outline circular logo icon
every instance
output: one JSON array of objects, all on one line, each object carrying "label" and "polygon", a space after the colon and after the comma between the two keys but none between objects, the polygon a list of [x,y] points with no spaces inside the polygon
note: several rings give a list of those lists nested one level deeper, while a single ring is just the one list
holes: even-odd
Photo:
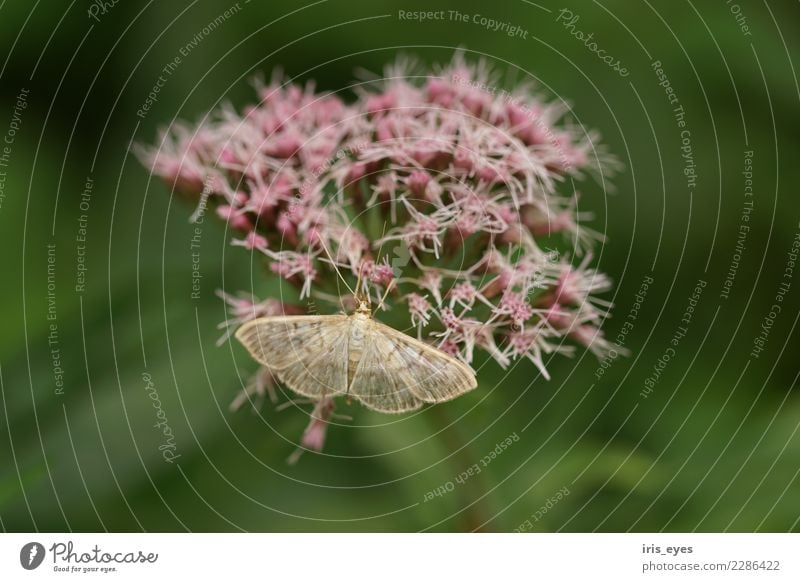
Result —
[{"label": "circular logo icon", "polygon": [[29,542],[23,546],[20,552],[20,562],[23,568],[27,570],[32,570],[41,565],[45,557],[45,549],[43,545],[37,542]]}]

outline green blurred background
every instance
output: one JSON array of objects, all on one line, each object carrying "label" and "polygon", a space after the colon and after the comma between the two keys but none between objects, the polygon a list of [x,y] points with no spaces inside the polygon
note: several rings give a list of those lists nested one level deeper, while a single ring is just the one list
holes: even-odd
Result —
[{"label": "green blurred background", "polygon": [[[711,531],[797,531],[800,514],[800,395],[797,391],[800,272],[796,273],[758,358],[749,354],[780,285],[800,220],[797,196],[800,117],[797,72],[800,8],[797,2],[622,2],[350,2],[330,0],[307,4],[246,2],[184,57],[144,119],[136,115],[164,65],[234,2],[197,2],[42,3],[0,2],[0,135],[10,129],[18,94],[29,91],[7,163],[0,217],[2,244],[0,360],[0,526],[3,530],[216,531],[512,531]],[[129,152],[131,142],[153,143],[157,128],[178,118],[195,120],[222,101],[242,106],[253,99],[249,78],[278,69],[332,91],[348,85],[358,67],[378,71],[403,51],[429,64],[448,61],[456,47],[494,63],[510,80],[534,79],[545,94],[570,102],[575,120],[597,130],[627,168],[614,179],[615,193],[590,180],[581,184],[582,209],[596,213],[592,226],[609,236],[595,262],[615,279],[615,315],[603,328],[612,339],[620,329],[645,276],[654,278],[627,342],[631,357],[617,359],[597,380],[598,361],[590,354],[550,361],[551,381],[533,381],[534,366],[484,367],[479,391],[411,418],[384,417],[353,407],[354,420],[331,428],[323,455],[306,454],[295,467],[285,463],[308,419],[300,409],[227,410],[255,366],[238,346],[214,347],[225,308],[213,291],[249,289],[252,275],[261,295],[270,291],[242,249],[231,249],[222,224],[207,223],[202,234],[202,299],[191,300],[190,206],[170,197]],[[458,21],[415,23],[398,19],[398,11],[421,9],[480,14],[527,29],[526,40]],[[651,62],[660,60],[686,115],[699,182],[688,191],[679,129]],[[745,151],[752,151],[754,202],[749,231],[729,299],[719,297],[735,251],[743,207]],[[679,325],[697,280],[707,281],[692,322],[651,394],[640,394]],[[564,7],[580,17],[575,25],[627,66],[629,77],[617,75],[555,19]],[[158,450],[161,439],[142,375],[150,374],[175,437],[177,460],[167,464]],[[427,502],[426,493],[446,485],[515,432],[520,439],[464,484]],[[88,215],[85,291],[76,293],[79,215]],[[48,321],[48,244],[55,244],[53,294],[57,320]],[[64,394],[56,394],[51,348],[59,348]],[[87,177],[93,180],[89,210],[79,208]],[[57,324],[57,344],[48,344],[51,323]]]}]

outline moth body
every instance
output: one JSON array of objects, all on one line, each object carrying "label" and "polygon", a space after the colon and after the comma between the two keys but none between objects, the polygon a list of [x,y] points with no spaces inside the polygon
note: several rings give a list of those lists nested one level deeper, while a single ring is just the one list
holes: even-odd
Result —
[{"label": "moth body", "polygon": [[365,340],[367,336],[368,327],[371,317],[362,312],[358,311],[349,317],[350,321],[350,326],[348,340],[348,379],[347,383],[349,392],[359,363],[363,353],[365,345]]}]

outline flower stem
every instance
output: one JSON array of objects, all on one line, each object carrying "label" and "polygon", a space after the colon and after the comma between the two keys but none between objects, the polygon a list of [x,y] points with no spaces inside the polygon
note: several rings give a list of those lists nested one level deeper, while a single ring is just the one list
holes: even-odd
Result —
[{"label": "flower stem", "polygon": [[[462,485],[456,484],[455,491],[459,497],[459,504],[461,508],[455,516],[461,519],[459,530],[473,532],[487,532],[491,530],[487,525],[491,518],[491,512],[487,504],[488,486],[481,471],[466,479]],[[436,405],[430,408],[439,436],[450,454],[448,458],[453,474],[458,475],[478,464],[477,458],[473,456],[468,444],[464,440],[450,419],[443,405]]]}]

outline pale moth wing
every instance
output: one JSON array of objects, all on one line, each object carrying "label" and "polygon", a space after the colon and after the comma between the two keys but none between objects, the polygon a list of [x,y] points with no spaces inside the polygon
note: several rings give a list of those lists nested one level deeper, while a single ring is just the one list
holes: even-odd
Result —
[{"label": "pale moth wing", "polygon": [[349,318],[345,314],[324,316],[282,316],[261,318],[247,323],[236,332],[236,337],[257,361],[268,368],[288,387],[299,394],[315,399],[346,392],[348,384],[347,369]]},{"label": "pale moth wing", "polygon": [[475,388],[477,383],[471,368],[456,359],[433,347],[395,330],[370,318],[364,351],[350,387],[350,393],[368,407],[381,412],[398,413],[416,409],[424,403],[434,403],[448,401]]},{"label": "pale moth wing", "polygon": [[367,407],[380,412],[399,413],[416,410],[424,404],[408,388],[404,375],[398,373],[398,362],[391,359],[394,358],[395,346],[388,338],[378,333],[365,333],[364,348],[355,371],[350,389],[350,393]]}]

